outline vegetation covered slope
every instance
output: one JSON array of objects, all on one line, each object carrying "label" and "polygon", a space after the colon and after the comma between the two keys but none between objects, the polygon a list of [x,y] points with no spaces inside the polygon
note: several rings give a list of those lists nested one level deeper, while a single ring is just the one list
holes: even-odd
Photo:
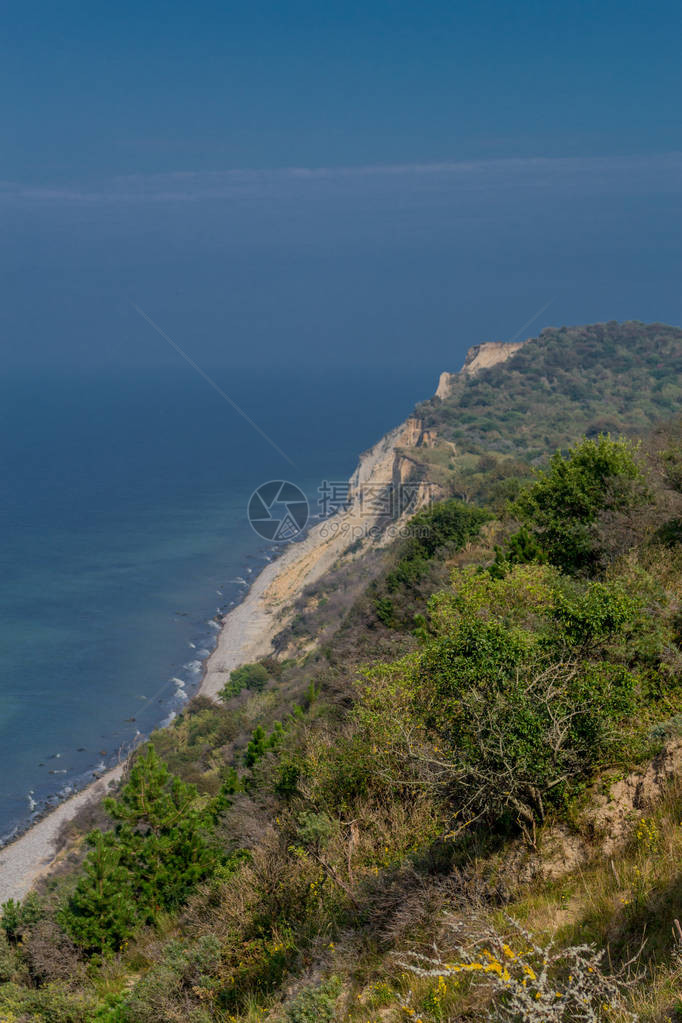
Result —
[{"label": "vegetation covered slope", "polygon": [[[0,1019],[128,1023],[242,1021],[497,1021],[673,1019],[678,1006],[681,954],[671,928],[682,910],[682,798],[676,778],[682,762],[682,544],[682,430],[678,420],[653,431],[640,446],[605,436],[581,440],[549,461],[533,481],[516,485],[514,502],[495,514],[453,499],[420,513],[407,536],[385,553],[345,564],[307,593],[276,657],[236,672],[219,707],[198,699],[139,756],[124,788],[84,842],[77,836],[71,860],[37,895],[3,908],[0,947]],[[618,835],[610,827],[613,806],[620,812]]]},{"label": "vegetation covered slope", "polygon": [[428,426],[466,451],[479,450],[494,451],[532,460],[544,457],[556,449],[566,449],[580,435],[594,436],[603,432],[632,434],[676,413],[682,403],[682,330],[664,325],[612,322],[582,327],[548,328],[527,344],[506,363],[483,370],[473,377],[456,377],[452,394],[443,401],[435,398],[419,406]]}]

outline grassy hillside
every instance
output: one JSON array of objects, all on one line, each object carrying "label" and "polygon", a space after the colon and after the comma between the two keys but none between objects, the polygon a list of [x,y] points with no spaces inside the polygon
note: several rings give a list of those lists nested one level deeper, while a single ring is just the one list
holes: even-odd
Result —
[{"label": "grassy hillside", "polygon": [[[22,904],[3,907],[0,932],[0,1020],[60,1023],[257,1023],[378,1023],[412,1019],[424,1023],[668,1020],[682,1018],[682,938],[673,927],[682,910],[680,769],[682,765],[682,421],[676,418],[646,433],[639,447],[613,437],[573,438],[529,481],[525,462],[506,454],[475,454],[468,482],[491,507],[452,498],[418,514],[408,537],[358,560],[347,559],[301,596],[295,618],[278,640],[279,655],[234,673],[220,706],[199,698],[141,753],[120,796],[72,828],[64,868]],[[679,342],[670,328],[644,328]],[[503,507],[501,483],[515,499]],[[556,401],[541,414],[552,423]],[[450,470],[455,492],[461,465]]]},{"label": "grassy hillside", "polygon": [[594,436],[601,432],[632,433],[645,430],[656,422],[675,414],[682,404],[682,330],[660,324],[610,323],[582,327],[546,329],[505,363],[479,372],[476,376],[457,379],[453,394],[445,400],[433,399],[419,406],[428,426],[436,428],[443,437],[456,443],[462,451],[481,450],[500,452],[535,461],[558,448],[565,449],[580,435]]}]

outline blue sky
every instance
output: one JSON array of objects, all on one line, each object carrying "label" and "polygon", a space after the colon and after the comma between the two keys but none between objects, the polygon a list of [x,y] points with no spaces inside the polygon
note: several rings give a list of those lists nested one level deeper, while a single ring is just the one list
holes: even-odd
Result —
[{"label": "blue sky", "polygon": [[131,4],[39,3],[5,4],[0,45],[0,103],[3,143],[0,155],[0,333],[7,341],[6,363],[129,364],[169,360],[129,312],[135,301],[206,363],[257,364],[263,352],[278,359],[409,363],[416,341],[435,369],[456,365],[467,344],[512,335],[549,302],[532,327],[603,318],[682,319],[678,300],[682,211],[680,116],[682,10],[674,3],[407,3],[403,2]]}]

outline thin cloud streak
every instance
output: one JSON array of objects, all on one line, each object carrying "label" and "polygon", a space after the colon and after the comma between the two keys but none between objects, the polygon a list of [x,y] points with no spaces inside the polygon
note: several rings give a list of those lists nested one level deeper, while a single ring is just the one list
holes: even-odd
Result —
[{"label": "thin cloud streak", "polygon": [[641,187],[654,176],[669,176],[671,185],[679,184],[679,176],[682,169],[682,153],[675,152],[654,156],[516,158],[475,161],[334,167],[295,167],[276,169],[252,169],[217,171],[177,171],[155,174],[134,174],[110,179],[90,189],[78,184],[72,187],[28,186],[7,181],[0,181],[0,201],[27,201],[39,203],[90,204],[188,202],[288,196],[298,186],[325,184],[341,186],[364,182],[417,181],[423,184],[436,183],[482,188],[495,184],[499,187],[531,183],[539,185],[558,176],[598,184],[615,177],[624,184]]}]

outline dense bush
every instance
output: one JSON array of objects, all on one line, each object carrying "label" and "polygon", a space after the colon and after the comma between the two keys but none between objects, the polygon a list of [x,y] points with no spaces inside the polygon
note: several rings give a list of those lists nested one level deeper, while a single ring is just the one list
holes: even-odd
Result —
[{"label": "dense bush", "polygon": [[257,662],[243,665],[231,672],[229,682],[224,686],[219,695],[223,701],[237,695],[244,689],[259,691],[263,689],[269,680],[269,672],[262,663]]},{"label": "dense bush", "polygon": [[9,1023],[78,1023],[91,1023],[95,1017],[97,1002],[94,992],[72,990],[69,985],[57,983],[48,985],[39,989],[33,989],[10,983],[0,987],[0,1019]]},{"label": "dense bush", "polygon": [[16,955],[7,938],[4,933],[0,933],[0,985],[13,979],[18,971],[18,964]]},{"label": "dense bush", "polygon": [[[542,566],[517,566],[502,580],[486,574],[463,573],[453,593],[442,593],[431,602],[431,635],[420,652],[392,666],[378,666],[367,671],[356,713],[364,748],[374,751],[374,775],[417,787],[428,785],[446,790],[455,810],[465,819],[483,819],[496,827],[508,820],[528,828],[544,818],[549,805],[560,805],[579,782],[627,742],[628,723],[642,695],[643,674],[633,659],[636,637],[647,625],[642,603],[618,582],[568,585],[554,569]],[[343,756],[358,758],[359,740],[355,737]]]},{"label": "dense bush", "polygon": [[624,440],[615,440],[603,435],[593,440],[586,439],[577,445],[564,458],[558,452],[551,458],[548,470],[539,472],[535,482],[523,490],[512,505],[512,512],[523,524],[526,530],[513,538],[508,549],[510,560],[542,559],[556,565],[566,572],[593,574],[604,566],[604,549],[596,527],[602,513],[627,512],[647,500],[642,473],[635,459],[632,445]]},{"label": "dense bush", "polygon": [[482,509],[454,500],[450,500],[435,505],[417,514],[409,524],[409,535],[400,546],[397,565],[386,577],[386,588],[390,593],[402,587],[411,587],[423,576],[429,562],[436,554],[459,549],[470,539],[477,535],[481,526],[490,516]]},{"label": "dense bush", "polygon": [[[218,986],[216,978],[220,971],[221,950],[219,940],[211,935],[202,935],[192,945],[176,940],[170,940],[163,951],[162,958],[121,1002],[114,1017],[117,1023],[170,1023],[188,1020],[192,1023],[207,1023],[212,1017],[210,1007],[216,997]],[[190,1006],[195,999],[197,1004]]]},{"label": "dense bush", "polygon": [[452,499],[425,508],[410,520],[407,536],[400,540],[391,554],[390,567],[371,589],[373,614],[378,622],[389,629],[406,631],[414,629],[415,616],[421,612],[427,597],[436,587],[444,560],[460,550],[479,535],[481,527],[491,516],[483,509]]}]

